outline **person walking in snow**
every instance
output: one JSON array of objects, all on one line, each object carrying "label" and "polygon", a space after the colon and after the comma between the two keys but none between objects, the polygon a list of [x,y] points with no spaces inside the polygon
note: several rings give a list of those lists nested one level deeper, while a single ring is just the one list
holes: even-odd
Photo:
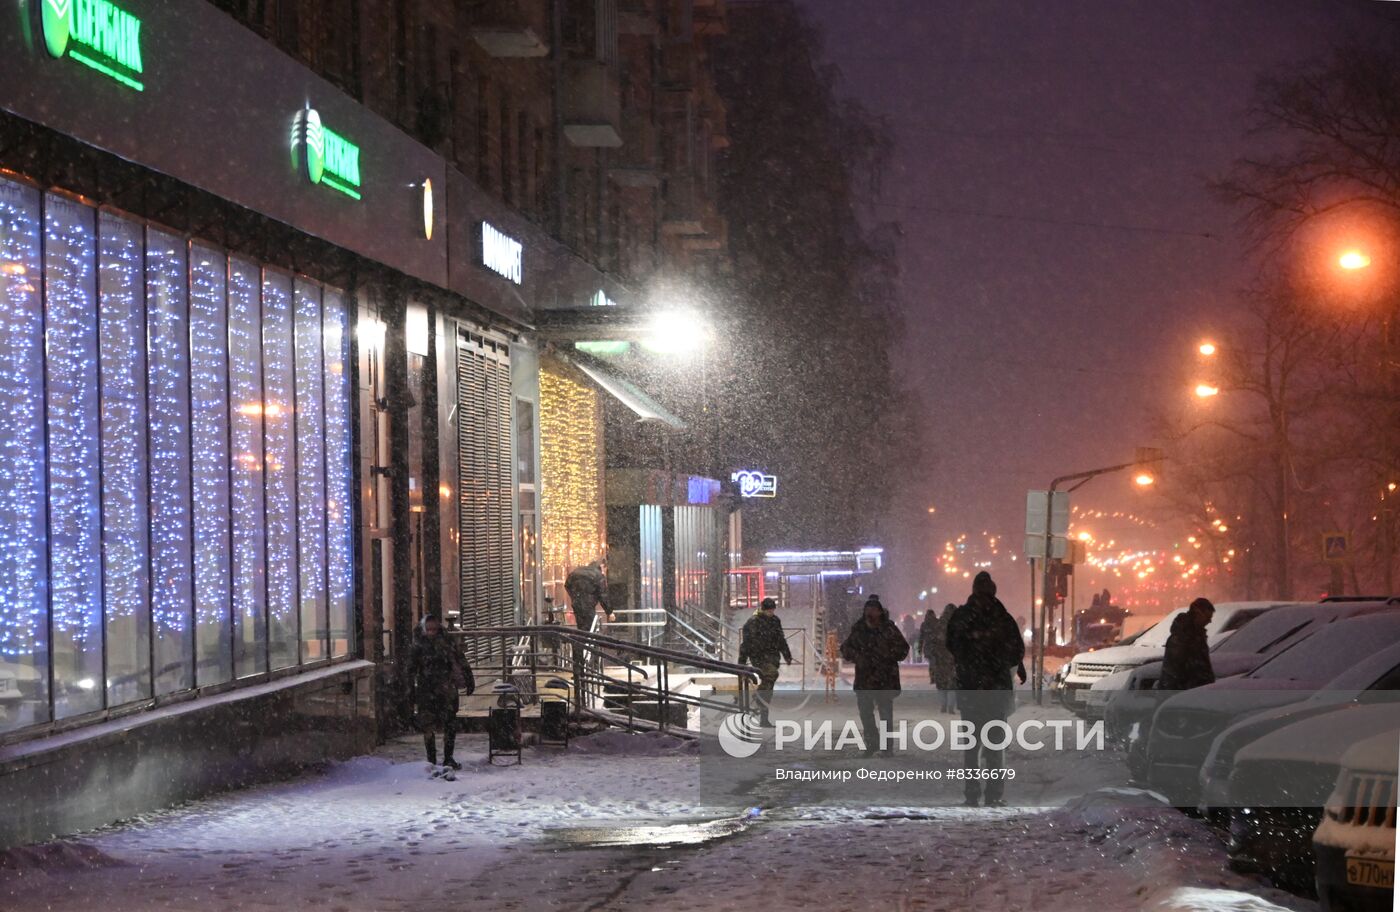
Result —
[{"label": "person walking in snow", "polygon": [[1196,598],[1188,609],[1173,620],[1165,649],[1161,672],[1157,686],[1161,690],[1185,690],[1213,683],[1215,679],[1210,657],[1207,628],[1216,611],[1214,605],[1206,598]]},{"label": "person walking in snow", "polygon": [[786,659],[787,664],[792,665],[792,657],[781,622],[776,615],[777,602],[772,598],[764,598],[760,607],[746,622],[742,629],[738,664],[750,664],[759,671],[760,679],[756,694],[761,714],[760,725],[772,726],[769,715],[772,694],[780,671],[780,660]]},{"label": "person walking in snow", "polygon": [[[996,585],[989,573],[982,571],[974,578],[972,592],[967,602],[955,610],[947,625],[947,646],[955,661],[959,711],[963,720],[972,724],[974,731],[973,747],[963,752],[964,767],[980,769],[984,760],[989,770],[1000,770],[1003,761],[1002,752],[985,747],[982,735],[987,724],[994,721],[1005,722],[1009,712],[1013,669],[1019,670],[1024,659],[1025,645],[1016,621],[996,597]],[[986,781],[985,806],[1003,806],[1004,779],[990,777]],[[983,798],[982,780],[969,778],[964,783],[965,803],[974,808]]]},{"label": "person walking in snow", "polygon": [[920,638],[924,654],[929,666],[929,681],[941,692],[942,712],[951,712],[953,708],[955,667],[953,657],[946,644],[946,626],[956,608],[954,604],[947,604],[940,618],[932,608],[927,611],[920,631]]},{"label": "person walking in snow", "polygon": [[613,614],[608,601],[608,584],[599,561],[595,560],[587,565],[576,568],[567,575],[565,587],[575,619],[575,624],[579,630],[590,631],[593,625],[597,607],[601,606],[608,620],[612,620]]},{"label": "person walking in snow", "polygon": [[437,766],[436,730],[441,729],[444,734],[443,767],[456,771],[462,768],[453,756],[459,706],[459,691],[464,690],[470,695],[476,687],[471,669],[454,642],[444,632],[440,618],[435,614],[426,614],[416,631],[409,656],[408,671],[416,722],[423,734],[427,761],[433,767]]},{"label": "person walking in snow", "polygon": [[[909,653],[908,642],[876,595],[871,595],[865,603],[862,618],[855,623],[841,647],[842,658],[855,664],[855,679],[853,684],[861,720],[865,756],[870,757],[881,744],[876,714],[889,731],[893,725],[893,702],[901,689],[899,664]],[[893,754],[893,748],[884,748],[885,754]]]}]

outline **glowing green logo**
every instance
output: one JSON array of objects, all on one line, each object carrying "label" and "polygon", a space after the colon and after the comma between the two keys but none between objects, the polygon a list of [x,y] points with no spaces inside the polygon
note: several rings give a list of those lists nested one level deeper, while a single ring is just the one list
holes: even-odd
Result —
[{"label": "glowing green logo", "polygon": [[293,167],[303,171],[311,183],[326,185],[358,200],[360,196],[359,147],[323,125],[319,113],[307,105],[294,118],[291,140]]},{"label": "glowing green logo", "polygon": [[54,58],[61,58],[66,51],[69,39],[69,25],[72,6],[72,0],[43,0],[42,9],[42,29],[47,49]]},{"label": "glowing green logo", "polygon": [[140,44],[141,20],[106,0],[41,0],[42,29],[47,50],[55,59],[67,56],[137,91],[145,88],[139,78],[144,70]]}]

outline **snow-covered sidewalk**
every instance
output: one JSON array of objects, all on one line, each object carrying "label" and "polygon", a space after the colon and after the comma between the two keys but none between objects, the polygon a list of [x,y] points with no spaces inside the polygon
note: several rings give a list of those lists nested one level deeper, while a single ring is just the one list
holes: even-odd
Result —
[{"label": "snow-covered sidewalk", "polygon": [[[523,767],[490,767],[475,759],[452,782],[429,778],[413,737],[388,744],[376,754],[279,784],[223,795],[63,843],[0,855],[0,908],[119,912],[156,909],[197,910],[325,909],[334,912],[451,908],[608,910],[897,909],[1087,910],[1186,909],[1262,912],[1313,907],[1226,871],[1218,841],[1204,827],[1166,808],[1081,805],[1048,811],[773,806],[747,816],[742,795],[723,805],[703,800],[695,744],[667,736],[605,732],[578,740],[567,753],[548,748],[527,751]],[[478,736],[462,739],[459,757],[480,758],[485,746]]]}]

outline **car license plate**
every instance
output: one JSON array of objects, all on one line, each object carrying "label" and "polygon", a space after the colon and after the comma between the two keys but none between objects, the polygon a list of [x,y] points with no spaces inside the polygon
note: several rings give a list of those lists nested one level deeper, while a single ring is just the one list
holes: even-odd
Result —
[{"label": "car license plate", "polygon": [[1348,856],[1346,862],[1347,884],[1385,889],[1394,889],[1394,863],[1390,861],[1379,861]]}]

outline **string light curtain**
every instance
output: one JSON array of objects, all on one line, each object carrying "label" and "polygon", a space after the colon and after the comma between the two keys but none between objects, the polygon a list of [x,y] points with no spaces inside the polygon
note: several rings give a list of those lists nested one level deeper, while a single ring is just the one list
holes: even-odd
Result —
[{"label": "string light curtain", "polygon": [[41,218],[40,193],[31,188],[0,179],[0,487],[7,495],[0,499],[0,671],[0,731],[49,721],[48,662],[48,589],[44,407],[43,317],[39,284],[42,279],[40,230]]},{"label": "string light curtain", "polygon": [[601,403],[596,389],[546,365],[540,371],[540,417],[541,539],[545,588],[561,608],[565,603],[563,584],[569,570],[604,556],[606,544],[603,479],[603,445],[601,431]]},{"label": "string light curtain", "polygon": [[8,495],[0,504],[0,733],[122,705],[353,651],[352,429],[349,324],[344,295],[184,237],[67,197],[0,177],[0,484]]}]

